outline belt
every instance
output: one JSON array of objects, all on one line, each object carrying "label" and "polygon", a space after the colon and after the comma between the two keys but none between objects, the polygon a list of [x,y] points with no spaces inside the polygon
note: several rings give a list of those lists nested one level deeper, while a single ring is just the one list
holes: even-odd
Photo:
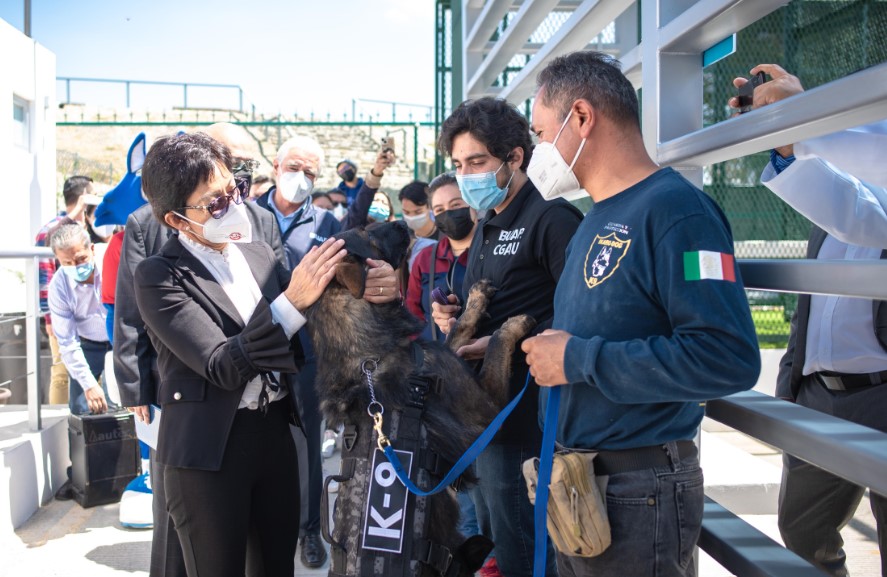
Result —
[{"label": "belt", "polygon": [[[596,475],[609,475],[633,471],[670,466],[671,460],[666,450],[666,445],[656,445],[631,449],[607,451],[599,451],[594,460],[594,469]],[[688,440],[676,441],[678,456],[681,460],[697,456],[698,450],[695,444]]]},{"label": "belt", "polygon": [[828,390],[843,391],[873,386],[882,384],[887,381],[887,371],[857,374],[844,374],[825,371],[814,373],[819,380]]}]

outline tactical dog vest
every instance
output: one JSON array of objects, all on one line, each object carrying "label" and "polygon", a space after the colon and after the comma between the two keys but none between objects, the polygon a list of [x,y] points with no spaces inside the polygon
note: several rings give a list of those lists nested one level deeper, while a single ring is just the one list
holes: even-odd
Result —
[{"label": "tactical dog vest", "polygon": [[[457,576],[459,568],[453,551],[428,539],[432,500],[409,492],[399,480],[384,453],[377,448],[376,433],[364,426],[362,433],[355,423],[346,422],[343,437],[343,452],[341,473],[327,478],[324,485],[321,510],[328,511],[330,481],[337,481],[339,485],[332,534],[326,514],[321,516],[322,534],[331,547],[331,567],[328,575],[334,577],[416,577],[422,574],[424,566],[445,577]],[[402,464],[412,482],[425,489],[431,487],[435,478],[440,479],[452,467],[428,447],[426,429],[422,422],[426,393],[437,384],[437,378],[412,373],[409,378],[411,401],[403,411],[385,412],[383,431],[391,441]],[[373,434],[367,454],[355,454],[359,434]],[[414,345],[413,353],[416,372],[422,365],[422,349]]]}]

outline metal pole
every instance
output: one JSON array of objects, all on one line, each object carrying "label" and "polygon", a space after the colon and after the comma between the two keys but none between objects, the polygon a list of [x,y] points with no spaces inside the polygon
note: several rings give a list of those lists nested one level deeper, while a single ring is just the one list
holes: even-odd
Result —
[{"label": "metal pole", "polygon": [[418,133],[419,125],[417,122],[413,127],[413,166],[414,164],[413,174],[414,180],[419,180],[418,163]]},{"label": "metal pole", "polygon": [[188,107],[187,97],[188,91],[188,86],[186,82],[184,85],[183,83],[184,95],[184,104],[183,108],[187,109]]},{"label": "metal pole", "polygon": [[26,309],[25,331],[26,339],[26,355],[29,428],[33,433],[42,429],[41,408],[41,399],[42,383],[39,358],[40,350],[40,328],[39,279],[39,257],[26,258],[26,292],[27,296]]},{"label": "metal pole", "polygon": [[27,37],[31,37],[31,0],[24,0],[24,33]]},{"label": "metal pole", "polygon": [[243,92],[242,88],[238,88],[239,94],[239,111],[243,113]]},{"label": "metal pole", "polygon": [[392,122],[396,122],[396,103],[392,102]]},{"label": "metal pole", "polygon": [[126,107],[130,109],[130,82],[126,81],[125,85],[126,89]]},{"label": "metal pole", "polygon": [[70,78],[66,78],[66,103],[70,105]]},{"label": "metal pole", "polygon": [[352,98],[352,113],[351,118],[352,122],[356,121],[356,113],[355,115],[356,109],[356,100]]}]

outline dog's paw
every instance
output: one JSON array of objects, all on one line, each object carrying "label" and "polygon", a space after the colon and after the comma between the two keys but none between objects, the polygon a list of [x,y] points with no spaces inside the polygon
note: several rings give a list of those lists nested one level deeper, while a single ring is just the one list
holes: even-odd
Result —
[{"label": "dog's paw", "polygon": [[482,279],[473,285],[470,290],[468,300],[470,301],[480,299],[485,305],[498,289],[494,287],[489,279]]},{"label": "dog's paw", "polygon": [[516,342],[530,333],[537,324],[535,320],[532,316],[525,314],[510,317],[499,329],[502,338],[506,339],[511,342]]}]

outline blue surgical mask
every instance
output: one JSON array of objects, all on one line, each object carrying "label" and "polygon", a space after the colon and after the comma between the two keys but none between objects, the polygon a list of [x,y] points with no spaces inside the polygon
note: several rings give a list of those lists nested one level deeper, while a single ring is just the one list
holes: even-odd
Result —
[{"label": "blue surgical mask", "polygon": [[77,282],[82,283],[86,281],[91,275],[94,269],[94,262],[91,261],[87,263],[79,265],[69,265],[61,267],[65,274]]},{"label": "blue surgical mask", "polygon": [[501,204],[507,195],[508,188],[513,178],[514,172],[504,188],[499,188],[496,179],[496,175],[506,163],[504,162],[496,171],[474,174],[456,175],[457,182],[462,196],[466,203],[477,210],[490,210]]}]

